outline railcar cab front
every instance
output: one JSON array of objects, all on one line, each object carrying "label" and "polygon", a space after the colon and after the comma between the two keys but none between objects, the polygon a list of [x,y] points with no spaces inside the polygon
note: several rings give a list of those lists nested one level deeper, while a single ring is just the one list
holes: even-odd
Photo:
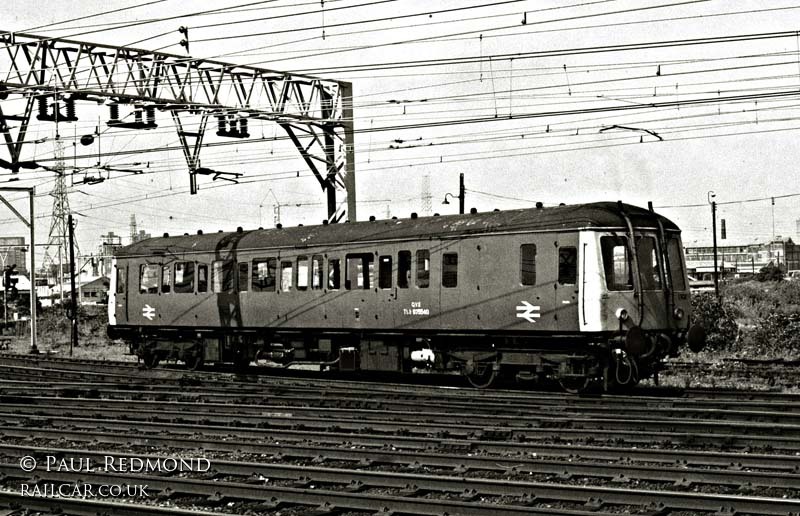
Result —
[{"label": "railcar cab front", "polygon": [[666,230],[660,217],[654,213],[647,219],[639,218],[638,225],[632,223],[620,202],[619,211],[627,224],[619,228],[602,228],[581,233],[582,264],[581,294],[579,312],[581,332],[602,335],[610,354],[604,377],[607,384],[632,385],[658,371],[664,357],[677,355],[680,344],[688,340],[693,350],[700,350],[704,343],[703,331],[690,322],[691,302],[679,231],[675,228]]}]

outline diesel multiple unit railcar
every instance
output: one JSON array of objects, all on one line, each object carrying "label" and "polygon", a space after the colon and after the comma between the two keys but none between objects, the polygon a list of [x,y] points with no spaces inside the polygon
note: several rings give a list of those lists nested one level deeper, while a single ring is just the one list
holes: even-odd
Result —
[{"label": "diesel multiple unit railcar", "polygon": [[182,360],[193,369],[204,363],[231,362],[242,366],[261,359],[284,365],[313,362],[333,371],[461,372],[477,387],[487,386],[498,377],[559,381],[567,390],[580,390],[597,382],[610,387],[631,385],[658,372],[664,358],[677,354],[682,343],[699,350],[705,338],[702,328],[691,324],[691,304],[679,227],[654,211],[620,203],[602,203],[464,214],[297,227],[151,238],[122,248],[115,255],[109,306],[109,335],[129,341],[131,349],[149,368],[166,359]]}]

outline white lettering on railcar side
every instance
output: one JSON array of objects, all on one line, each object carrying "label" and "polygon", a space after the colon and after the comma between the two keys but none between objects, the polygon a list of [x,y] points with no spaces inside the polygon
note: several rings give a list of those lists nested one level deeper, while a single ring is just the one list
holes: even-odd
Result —
[{"label": "white lettering on railcar side", "polygon": [[430,308],[423,308],[420,301],[411,301],[411,308],[403,308],[403,315],[408,316],[410,315],[415,316],[430,316]]},{"label": "white lettering on railcar side", "polygon": [[515,307],[517,311],[516,317],[524,319],[531,323],[535,323],[535,318],[541,318],[540,310],[540,306],[535,306],[526,301],[521,301],[522,304]]},{"label": "white lettering on railcar side", "polygon": [[156,312],[155,308],[150,306],[151,305],[147,304],[142,308],[142,313],[143,317],[147,318],[147,319],[152,321],[154,319]]}]

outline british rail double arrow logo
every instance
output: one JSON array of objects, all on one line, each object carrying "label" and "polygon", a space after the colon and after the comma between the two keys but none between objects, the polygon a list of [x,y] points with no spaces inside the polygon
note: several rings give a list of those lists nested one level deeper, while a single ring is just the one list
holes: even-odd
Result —
[{"label": "british rail double arrow logo", "polygon": [[153,321],[156,312],[155,308],[150,306],[151,305],[147,304],[143,307],[142,311],[142,315],[149,320]]},{"label": "british rail double arrow logo", "polygon": [[526,301],[521,301],[522,305],[517,305],[516,308],[517,312],[516,317],[524,319],[531,323],[535,323],[535,318],[541,318],[540,310],[540,306],[535,306]]}]

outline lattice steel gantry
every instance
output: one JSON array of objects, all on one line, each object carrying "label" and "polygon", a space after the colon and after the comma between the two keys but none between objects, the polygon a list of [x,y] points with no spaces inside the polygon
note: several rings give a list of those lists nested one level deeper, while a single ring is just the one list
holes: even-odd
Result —
[{"label": "lattice steel gantry", "polygon": [[[110,99],[119,104],[143,104],[152,108],[172,112],[189,170],[191,194],[197,193],[197,174],[209,173],[199,165],[203,136],[208,117],[216,117],[232,128],[220,130],[223,136],[247,137],[246,126],[235,126],[236,116],[275,122],[284,129],[326,194],[329,220],[333,223],[343,219],[356,220],[356,205],[352,97],[351,83],[277,71],[261,68],[138,49],[0,31],[0,101],[15,97],[28,99],[23,114],[11,115],[0,110],[0,126],[11,161],[1,160],[0,165],[15,173],[21,168],[36,168],[35,164],[19,159],[35,98],[69,95],[70,101]],[[190,116],[200,116],[197,131],[185,131],[181,119]],[[19,121],[17,134],[13,136],[9,120]],[[337,203],[337,190],[346,195],[346,202]]]}]

